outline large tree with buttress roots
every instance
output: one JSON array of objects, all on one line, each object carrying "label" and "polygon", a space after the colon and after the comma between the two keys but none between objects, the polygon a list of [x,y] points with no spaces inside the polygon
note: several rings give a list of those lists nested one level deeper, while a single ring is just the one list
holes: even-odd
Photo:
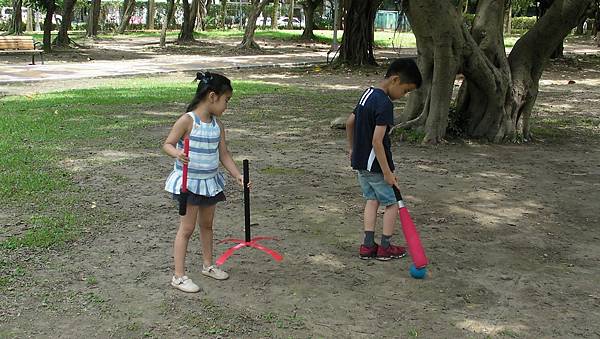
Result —
[{"label": "large tree with buttress roots", "polygon": [[[438,143],[444,139],[449,125],[459,130],[467,137],[488,139],[495,142],[510,141],[520,137],[526,140],[531,139],[530,118],[537,97],[540,77],[552,54],[577,24],[593,0],[544,0],[550,5],[534,26],[518,40],[508,55],[505,50],[503,31],[504,12],[510,0],[477,0],[476,15],[471,27],[467,26],[457,2],[452,0],[402,0],[402,6],[408,17],[416,38],[418,54],[418,64],[423,76],[423,86],[409,97],[407,105],[401,115],[399,127],[418,129],[424,133],[423,143]],[[462,74],[464,78],[457,96],[453,102],[453,88],[457,74]]]}]

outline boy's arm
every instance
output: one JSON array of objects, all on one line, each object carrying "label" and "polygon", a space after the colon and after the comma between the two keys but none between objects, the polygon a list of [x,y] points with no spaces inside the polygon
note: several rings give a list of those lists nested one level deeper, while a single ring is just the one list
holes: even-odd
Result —
[{"label": "boy's arm", "polygon": [[349,157],[350,159],[352,155],[353,145],[354,132],[355,120],[355,116],[354,112],[352,112],[346,121],[346,132],[348,147],[348,151]]},{"label": "boy's arm", "polygon": [[383,125],[377,125],[375,128],[372,141],[372,145],[375,153],[376,158],[382,170],[384,176],[384,180],[391,186],[398,186],[397,183],[396,178],[390,168],[388,163],[383,144],[383,139],[387,130],[387,126]]}]

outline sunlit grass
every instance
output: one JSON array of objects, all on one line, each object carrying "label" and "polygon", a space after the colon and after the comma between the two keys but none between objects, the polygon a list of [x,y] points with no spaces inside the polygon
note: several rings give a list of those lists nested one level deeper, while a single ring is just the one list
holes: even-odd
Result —
[{"label": "sunlit grass", "polygon": [[[73,173],[64,167],[63,160],[74,156],[74,150],[105,143],[109,140],[112,147],[124,149],[137,142],[137,131],[150,127],[166,125],[172,122],[172,116],[141,114],[150,107],[175,105],[191,101],[196,89],[196,84],[191,82],[178,82],[162,79],[137,78],[133,79],[119,79],[100,87],[24,96],[13,96],[0,99],[0,159],[0,202],[4,208],[17,208],[29,206],[24,212],[29,228],[24,234],[10,236],[0,243],[0,247],[7,249],[22,247],[48,247],[68,241],[76,237],[80,226],[84,223],[86,216],[76,212],[85,194],[74,180]],[[234,94],[232,104],[246,97],[283,91],[284,87],[248,81],[234,82]]]}]

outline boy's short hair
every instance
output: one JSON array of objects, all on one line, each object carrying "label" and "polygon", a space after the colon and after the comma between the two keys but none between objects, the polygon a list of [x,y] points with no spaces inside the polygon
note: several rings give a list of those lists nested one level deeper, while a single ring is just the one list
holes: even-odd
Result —
[{"label": "boy's short hair", "polygon": [[386,73],[385,78],[388,78],[395,75],[399,76],[401,83],[408,84],[415,84],[418,89],[421,86],[422,82],[421,74],[415,61],[411,58],[401,58],[397,59],[390,64]]}]

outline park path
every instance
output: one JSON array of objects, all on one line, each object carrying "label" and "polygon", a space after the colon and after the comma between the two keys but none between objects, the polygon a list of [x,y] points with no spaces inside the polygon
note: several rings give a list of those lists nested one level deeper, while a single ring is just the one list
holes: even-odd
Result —
[{"label": "park path", "polygon": [[320,51],[312,51],[286,54],[267,55],[233,56],[208,56],[202,55],[184,56],[162,55],[147,59],[119,60],[66,63],[51,63],[31,65],[18,65],[12,64],[0,65],[0,83],[12,83],[51,80],[63,80],[88,78],[154,74],[209,69],[213,70],[222,69],[253,67],[278,66],[297,66],[317,64],[326,62],[326,52]]},{"label": "park path", "polygon": [[[93,60],[85,62],[48,62],[44,65],[38,64],[34,65],[9,63],[0,65],[0,85],[50,81],[138,75],[143,75],[178,72],[202,70],[215,70],[266,67],[289,67],[325,64],[327,60],[327,48],[319,48],[306,51],[298,51],[286,53],[250,55],[237,55],[233,56],[221,55],[210,56],[206,55],[154,55],[150,57],[124,60]],[[389,49],[379,49],[375,51],[377,59],[386,59],[401,56],[416,56],[416,48],[403,48],[399,50]],[[565,48],[565,53],[572,54],[593,54],[598,53],[600,49],[594,46],[571,45],[567,44]],[[511,48],[506,48],[508,54]]]}]

